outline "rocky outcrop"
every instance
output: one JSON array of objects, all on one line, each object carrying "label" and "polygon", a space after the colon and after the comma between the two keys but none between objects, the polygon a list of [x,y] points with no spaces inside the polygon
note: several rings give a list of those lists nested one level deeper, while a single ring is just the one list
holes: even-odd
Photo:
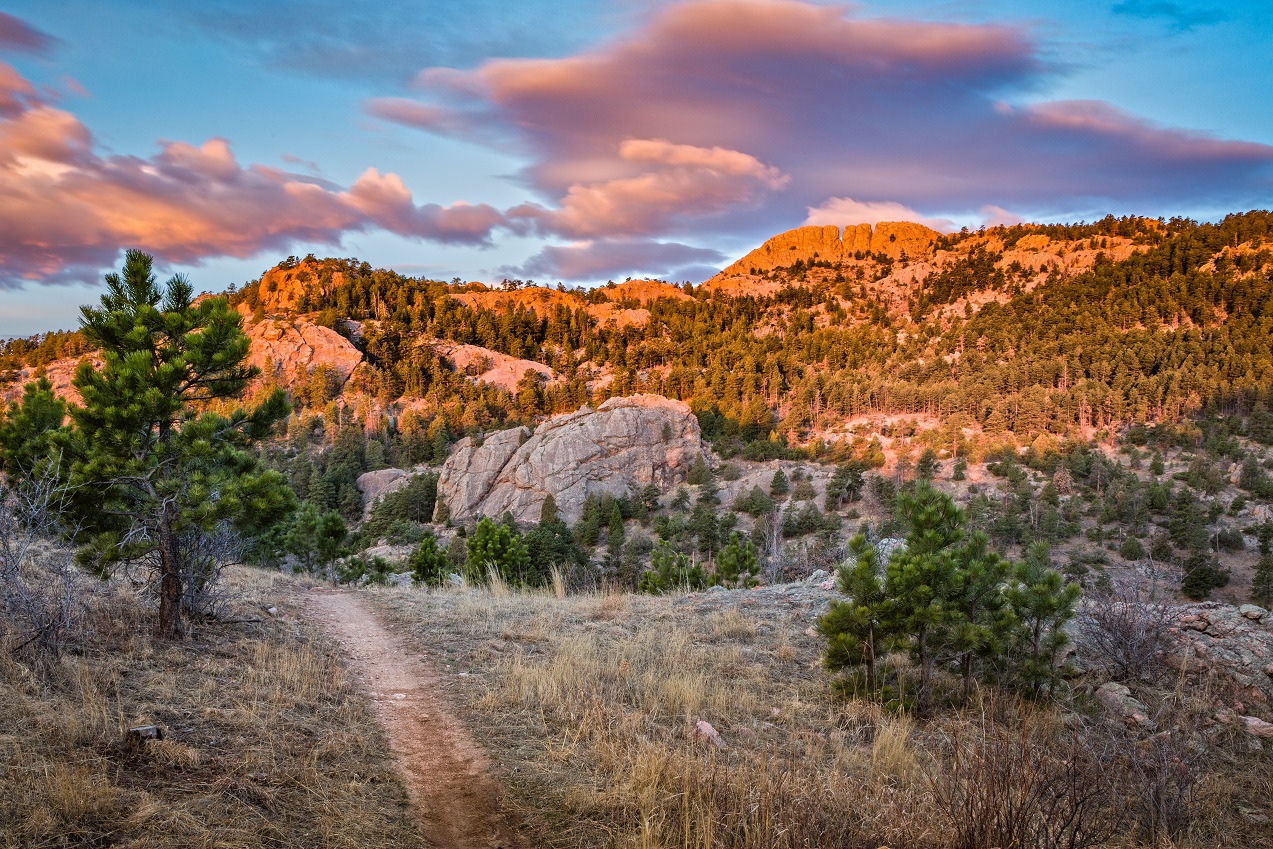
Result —
[{"label": "rocky outcrop", "polygon": [[1231,682],[1234,697],[1250,703],[1268,706],[1273,699],[1273,613],[1254,605],[1233,606],[1215,602],[1182,606],[1172,631],[1180,648],[1171,659],[1189,672],[1218,674]]},{"label": "rocky outcrop", "polygon": [[388,494],[404,487],[409,483],[412,473],[402,469],[394,468],[387,468],[367,472],[359,476],[356,481],[356,486],[362,496],[364,518],[368,515],[374,503]]},{"label": "rocky outcrop", "polygon": [[[54,360],[43,367],[45,377],[50,381],[55,395],[69,403],[79,405],[83,399],[73,385],[74,376],[81,360],[86,359],[100,370],[104,361],[99,352],[93,351],[81,357],[67,357]],[[39,368],[25,367],[18,372],[14,381],[6,386],[0,385],[0,402],[20,401],[26,384],[37,379]]]},{"label": "rocky outcrop", "polygon": [[904,251],[911,260],[931,254],[933,245],[940,234],[922,225],[910,222],[881,222],[873,228],[868,224],[850,225],[842,231],[834,225],[800,227],[774,237],[721,272],[717,277],[724,278],[749,274],[753,268],[761,272],[792,265],[795,261],[816,259],[834,262],[851,260],[857,252],[882,253],[897,260]]},{"label": "rocky outcrop", "polygon": [[651,394],[609,399],[596,410],[588,408],[543,422],[532,434],[526,427],[498,432],[479,442],[469,438],[461,439],[442,468],[438,485],[439,500],[453,520],[468,521],[482,515],[497,517],[509,511],[519,523],[537,523],[545,497],[553,495],[563,520],[573,523],[579,519],[586,498],[592,494],[622,495],[653,482],[662,489],[683,481],[694,458],[705,451],[697,420],[686,404]]},{"label": "rocky outcrop", "polygon": [[289,386],[306,379],[314,369],[321,365],[327,367],[343,385],[363,361],[363,355],[346,339],[334,330],[302,320],[267,319],[246,327],[251,344],[248,362],[261,369],[266,378],[272,377]]},{"label": "rocky outcrop", "polygon": [[295,313],[305,300],[316,301],[344,282],[345,272],[331,267],[327,262],[306,260],[294,265],[286,261],[265,271],[261,276],[257,290],[262,308],[269,313]]},{"label": "rocky outcrop", "polygon": [[535,361],[517,358],[480,346],[434,340],[426,342],[438,356],[448,361],[456,371],[467,375],[476,382],[482,382],[516,393],[519,383],[528,370],[536,372],[544,382],[551,382],[559,379],[560,375],[551,367]]}]

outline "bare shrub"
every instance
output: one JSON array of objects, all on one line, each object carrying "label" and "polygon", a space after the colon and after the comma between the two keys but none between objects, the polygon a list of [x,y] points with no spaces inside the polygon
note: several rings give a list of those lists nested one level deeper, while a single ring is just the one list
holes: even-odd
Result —
[{"label": "bare shrub", "polygon": [[1115,681],[1158,677],[1165,668],[1165,658],[1170,646],[1170,628],[1175,620],[1171,607],[1146,600],[1146,591],[1140,582],[1132,580],[1115,580],[1106,591],[1090,596],[1078,611],[1074,620],[1075,647],[1080,656],[1090,663],[1103,667]]},{"label": "bare shrub", "polygon": [[1135,780],[1135,802],[1132,809],[1148,843],[1156,845],[1163,839],[1180,835],[1191,823],[1196,805],[1200,773],[1198,756],[1190,751],[1179,733],[1163,733],[1126,747],[1126,760],[1129,772]]},{"label": "bare shrub", "polygon": [[1122,809],[1121,792],[1106,769],[1106,749],[1081,728],[1066,728],[1026,707],[1019,716],[1002,723],[983,715],[973,729],[955,729],[948,738],[947,756],[928,773],[938,810],[950,821],[953,849],[981,849],[993,846],[1041,849],[1080,849],[1102,843],[1119,832]]},{"label": "bare shrub", "polygon": [[182,535],[180,542],[183,568],[181,577],[182,609],[187,616],[223,618],[232,600],[222,579],[223,570],[229,564],[241,561],[242,537],[227,524],[223,524],[210,531],[195,528]]},{"label": "bare shrub", "polygon": [[74,564],[72,552],[54,541],[60,530],[61,502],[66,496],[53,471],[12,480],[0,479],[0,597],[5,623],[11,632],[14,651],[33,650],[56,655],[76,633],[83,620],[88,586]]}]

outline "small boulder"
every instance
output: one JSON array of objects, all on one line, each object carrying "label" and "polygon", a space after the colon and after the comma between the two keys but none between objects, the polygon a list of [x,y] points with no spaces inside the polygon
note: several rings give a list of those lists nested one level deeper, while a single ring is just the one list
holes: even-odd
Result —
[{"label": "small boulder", "polygon": [[1239,717],[1244,724],[1246,731],[1253,736],[1262,739],[1268,739],[1273,740],[1273,724],[1256,717],[1243,715]]},{"label": "small boulder", "polygon": [[691,738],[698,742],[706,742],[717,748],[725,748],[726,744],[713,726],[705,720],[698,720],[691,732]]},{"label": "small boulder", "polygon": [[1141,702],[1133,697],[1129,688],[1119,682],[1107,682],[1096,689],[1096,697],[1106,710],[1126,723],[1144,728],[1152,728],[1155,724],[1148,714],[1148,708]]},{"label": "small boulder", "polygon": [[1270,616],[1269,611],[1259,606],[1252,604],[1243,604],[1238,609],[1239,614],[1248,619],[1263,624],[1266,618]]}]

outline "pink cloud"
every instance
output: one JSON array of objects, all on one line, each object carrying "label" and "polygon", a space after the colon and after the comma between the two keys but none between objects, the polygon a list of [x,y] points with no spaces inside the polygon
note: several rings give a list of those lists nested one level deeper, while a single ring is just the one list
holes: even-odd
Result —
[{"label": "pink cloud", "polygon": [[659,139],[627,139],[619,144],[618,159],[644,169],[636,175],[571,185],[555,210],[535,204],[522,205],[509,211],[510,219],[530,221],[538,231],[577,239],[617,234],[629,236],[659,232],[678,221],[708,217],[746,205],[756,205],[767,193],[784,188],[789,178],[748,154],[719,147],[707,148],[675,144]]},{"label": "pink cloud", "polygon": [[906,221],[919,223],[936,230],[949,232],[957,228],[947,219],[927,217],[902,204],[894,202],[863,202],[845,197],[831,198],[816,208],[810,208],[803,225],[829,225],[842,226],[849,223],[866,223],[874,225],[882,221]]},{"label": "pink cloud", "polygon": [[[521,177],[538,196],[535,205],[519,211],[541,230],[576,238],[602,235],[765,234],[838,197],[868,204],[895,203],[917,215],[929,210],[971,216],[987,205],[1065,214],[1112,206],[1152,211],[1188,204],[1241,206],[1266,202],[1273,167],[1273,147],[1154,126],[1103,103],[1042,103],[1020,106],[1053,75],[1031,33],[1021,27],[857,18],[850,10],[794,0],[688,0],[655,13],[641,28],[614,41],[565,58],[489,60],[471,71],[429,67],[415,78],[420,98],[373,101],[366,106],[373,115],[433,132],[520,151],[531,160]],[[678,151],[727,151],[781,175],[781,181],[718,169],[706,180],[706,154],[672,156]],[[666,150],[631,148],[637,140],[660,140]]]},{"label": "pink cloud", "polygon": [[0,285],[27,280],[91,279],[99,269],[112,263],[121,247],[139,247],[171,262],[193,263],[212,256],[248,257],[265,250],[283,250],[297,241],[338,244],[346,233],[382,228],[406,237],[449,243],[487,244],[492,229],[505,223],[502,214],[486,205],[418,205],[399,177],[369,169],[348,190],[271,167],[238,163],[227,140],[215,138],[197,146],[178,141],[160,142],[160,152],[149,158],[98,155],[90,131],[71,114],[40,100],[27,82],[0,63]]}]

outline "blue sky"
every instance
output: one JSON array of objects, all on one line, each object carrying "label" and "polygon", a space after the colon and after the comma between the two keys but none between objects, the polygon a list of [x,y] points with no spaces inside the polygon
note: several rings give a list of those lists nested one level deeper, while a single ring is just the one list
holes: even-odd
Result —
[{"label": "blue sky", "polygon": [[1273,70],[1265,58],[1273,27],[1255,2],[900,2],[847,5],[775,0],[472,2],[45,2],[6,3],[0,30],[0,336],[74,327],[77,306],[96,298],[96,284],[127,246],[153,251],[163,271],[185,271],[199,288],[217,290],[252,278],[287,254],[350,255],[411,274],[490,281],[508,277],[586,284],[643,275],[698,281],[769,235],[802,224],[905,218],[956,225],[1015,220],[1073,220],[1125,213],[1206,218],[1269,204],[1273,170]]}]

